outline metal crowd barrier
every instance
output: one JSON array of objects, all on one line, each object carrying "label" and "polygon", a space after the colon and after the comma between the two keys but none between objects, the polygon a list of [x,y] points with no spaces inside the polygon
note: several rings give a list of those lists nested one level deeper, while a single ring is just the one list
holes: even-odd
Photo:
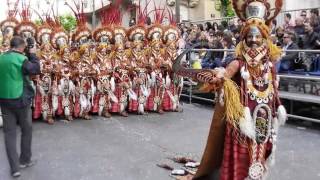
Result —
[{"label": "metal crowd barrier", "polygon": [[[290,10],[285,10],[281,11],[279,15],[277,17],[278,26],[284,24],[284,17],[286,13],[290,13],[292,17],[293,21],[296,17],[300,17],[300,12],[304,10],[305,11],[310,12],[311,9],[320,9],[320,7],[315,7],[313,8],[296,9]],[[197,23],[214,22],[221,23],[223,21],[229,22],[231,19],[235,19],[239,18],[235,16],[233,17],[225,17],[209,19],[204,20],[186,21],[186,22],[194,24],[194,23],[199,24]]]},{"label": "metal crowd barrier", "polygon": [[[311,118],[297,115],[294,115],[293,104],[295,102],[302,102],[311,103],[315,104],[320,105],[320,97],[319,95],[315,95],[305,94],[293,92],[280,91],[280,98],[284,99],[289,100],[290,104],[290,106],[288,109],[288,116],[291,118],[309,121],[314,122],[320,122],[320,119]],[[198,95],[196,95],[197,91],[197,90],[194,89],[198,84],[190,79],[185,79],[184,82],[184,92],[181,96],[188,98],[189,103],[191,104],[193,99],[198,100],[204,101],[212,103],[216,103],[215,98],[210,98],[202,97]],[[289,79],[299,81],[299,82],[304,81],[310,81],[319,83],[319,87],[320,85],[320,76],[315,76],[307,74],[303,75],[287,74],[279,74],[280,79],[280,83],[283,79]],[[287,50],[283,52],[298,52],[299,54],[299,59],[303,54],[307,53],[318,54],[320,58],[320,50]],[[208,52],[234,52],[234,49],[192,49],[191,52],[207,51]],[[320,87],[319,89],[319,94],[320,92]]]}]

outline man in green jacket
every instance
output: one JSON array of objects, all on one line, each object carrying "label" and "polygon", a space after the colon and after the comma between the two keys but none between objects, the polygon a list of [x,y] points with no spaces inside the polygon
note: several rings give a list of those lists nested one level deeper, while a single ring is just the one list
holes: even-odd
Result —
[{"label": "man in green jacket", "polygon": [[[26,45],[25,41],[20,37],[14,36],[10,43],[10,50],[0,55],[0,104],[2,112],[3,122],[3,128],[7,155],[13,177],[19,177],[21,174],[20,169],[32,166],[35,163],[31,159],[32,126],[31,105],[34,94],[34,90],[32,86],[29,77],[31,75],[35,75],[40,74],[40,65],[35,53],[35,47],[29,49],[25,56],[24,52]],[[19,124],[21,129],[21,153],[19,158],[16,145],[17,137],[17,124]]]}]

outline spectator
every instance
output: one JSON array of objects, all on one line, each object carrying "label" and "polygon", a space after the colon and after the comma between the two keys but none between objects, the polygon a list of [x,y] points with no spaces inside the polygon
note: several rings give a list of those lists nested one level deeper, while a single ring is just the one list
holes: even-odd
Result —
[{"label": "spectator", "polygon": [[[222,43],[223,49],[227,50],[230,49],[235,49],[235,45],[233,43],[232,36],[230,35],[224,35],[221,42]],[[234,57],[232,52],[225,51],[223,52],[222,63],[225,68],[230,62],[234,60]]]},{"label": "spectator", "polygon": [[214,31],[214,32],[218,32],[219,28],[219,27],[218,23],[214,22],[212,27]]},{"label": "spectator", "polygon": [[319,10],[317,9],[312,9],[310,12],[311,16],[310,17],[310,23],[313,28],[315,32],[320,33],[320,23]]},{"label": "spectator", "polygon": [[304,24],[305,23],[309,21],[307,17],[307,12],[304,10],[302,10],[300,16],[302,19]]},{"label": "spectator", "polygon": [[271,30],[271,34],[274,34],[272,35],[276,34],[277,22],[277,21],[275,18],[273,21],[272,19]]},{"label": "spectator", "polygon": [[238,28],[236,29],[232,32],[233,34],[234,39],[235,37],[235,44],[238,44],[239,43],[241,39],[240,38],[240,33],[241,29]]},{"label": "spectator", "polygon": [[296,21],[296,26],[294,27],[294,31],[297,35],[301,36],[299,35],[304,35],[305,33],[304,22],[303,18],[299,17],[297,19],[296,17],[295,23]]},{"label": "spectator", "polygon": [[285,21],[284,25],[284,29],[287,30],[292,30],[294,27],[294,23],[292,22],[292,18],[290,13],[287,13],[285,14],[284,23]]},{"label": "spectator", "polygon": [[306,34],[303,39],[303,49],[319,49],[320,47],[320,45],[319,34],[318,34],[315,32],[314,32],[313,28],[310,23],[305,23],[305,30]]},{"label": "spectator", "polygon": [[282,48],[283,42],[284,29],[282,27],[278,27],[276,30],[277,44],[277,46],[281,46]]},{"label": "spectator", "polygon": [[[32,117],[31,105],[34,94],[34,91],[31,85],[31,81],[29,79],[29,75],[35,75],[40,74],[40,64],[35,54],[36,50],[35,47],[29,49],[27,53],[30,57],[29,58],[24,55],[24,51],[26,47],[25,41],[20,37],[14,36],[10,43],[10,50],[0,56],[0,82],[1,86],[0,91],[0,104],[3,116],[5,144],[8,159],[13,177],[19,177],[21,174],[20,169],[32,166],[35,162],[31,160],[32,122]],[[17,125],[21,126],[21,153],[19,158],[17,150]]]},{"label": "spectator", "polygon": [[237,26],[235,24],[233,19],[230,19],[229,22],[229,27],[228,28],[230,32],[231,30],[231,32],[235,30],[236,28],[237,30]]},{"label": "spectator", "polygon": [[238,29],[242,29],[243,25],[243,21],[239,18],[237,21],[238,27],[237,25]]},{"label": "spectator", "polygon": [[210,22],[206,22],[205,25],[205,29],[208,33],[211,28],[212,30],[212,24]]},{"label": "spectator", "polygon": [[[298,58],[298,53],[296,52],[284,52],[283,57],[282,57],[280,62],[280,66],[278,66],[278,70],[279,72],[284,71],[289,71],[294,69],[295,60]],[[287,50],[299,49],[297,44],[294,41],[295,36],[294,33],[288,31],[284,33],[283,40],[284,45],[283,49],[284,51]]]}]

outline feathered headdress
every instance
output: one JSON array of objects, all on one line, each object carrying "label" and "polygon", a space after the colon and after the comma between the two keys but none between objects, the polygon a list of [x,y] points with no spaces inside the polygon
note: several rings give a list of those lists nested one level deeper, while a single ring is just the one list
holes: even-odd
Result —
[{"label": "feathered headdress", "polygon": [[52,15],[53,13],[53,21],[50,17],[48,18],[47,19],[48,25],[49,23],[53,30],[51,34],[50,39],[51,43],[54,48],[62,50],[63,48],[69,44],[69,37],[68,35],[63,28],[58,17],[54,14],[53,5],[51,8]]},{"label": "feathered headdress", "polygon": [[[11,36],[13,35],[13,31],[14,29],[19,23],[16,18],[18,11],[19,0],[16,0],[16,1],[13,6],[14,7],[10,7],[10,0],[7,0],[8,15],[6,19],[0,23],[0,27],[3,35],[7,35],[7,34]],[[10,29],[12,30],[9,30]]]},{"label": "feathered headdress", "polygon": [[176,23],[172,10],[169,8],[167,8],[168,16],[170,22],[170,26],[169,24],[168,26],[163,29],[165,29],[164,32],[163,38],[164,42],[174,42],[178,40],[180,35],[180,31],[177,26]]},{"label": "feathered headdress", "polygon": [[[112,10],[112,3],[108,9],[106,9],[102,10],[99,15],[100,16],[101,26],[102,27],[97,28],[93,33],[93,39],[97,42],[101,42],[110,43],[110,42],[113,38],[114,35],[112,30],[111,26],[113,23],[115,16],[110,10],[110,7]],[[103,1],[101,1],[102,6],[104,6]]]},{"label": "feathered headdress", "polygon": [[141,1],[140,0],[137,9],[138,7],[137,17],[136,15],[137,22],[136,20],[136,25],[132,26],[128,31],[128,37],[130,41],[140,41],[140,42],[145,40],[146,35],[147,31],[145,28],[145,24],[147,20],[148,16],[148,12],[147,9],[150,2],[146,2],[145,7],[142,8],[141,3]]},{"label": "feathered headdress", "polygon": [[[263,37],[263,38],[267,40],[271,60],[274,61],[278,59],[280,54],[281,54],[281,50],[274,45],[269,39],[270,35],[270,29],[269,25],[274,18],[280,13],[283,4],[283,0],[233,0],[233,5],[236,13],[242,21],[245,21],[245,25],[243,27],[241,31],[241,38],[243,40],[253,26],[259,29]],[[243,45],[240,41],[236,49],[236,55],[241,57],[242,53]]]},{"label": "feathered headdress", "polygon": [[154,10],[152,11],[154,14],[154,22],[148,29],[147,38],[151,41],[160,41],[162,40],[164,31],[162,25],[163,20],[165,16],[166,8],[162,8],[160,3],[159,7],[158,5],[157,7],[154,1]]},{"label": "feathered headdress", "polygon": [[75,16],[77,21],[77,26],[76,31],[72,38],[73,40],[74,41],[80,44],[85,43],[91,35],[91,31],[89,29],[86,25],[87,20],[84,11],[84,0],[79,0],[81,1],[76,2],[76,0],[73,0],[73,3],[75,7],[75,10],[66,0],[66,5],[71,9]]},{"label": "feathered headdress", "polygon": [[40,15],[40,14],[37,10],[33,9],[34,11],[38,16],[41,22],[41,25],[37,27],[36,38],[37,42],[40,44],[50,43],[51,34],[53,31],[54,26],[54,22],[51,18],[50,15],[50,11],[47,11],[45,14],[43,11],[44,17]]},{"label": "feathered headdress", "polygon": [[16,33],[19,35],[26,36],[24,37],[29,36],[34,37],[36,34],[36,29],[37,31],[36,25],[32,22],[31,21],[32,11],[31,13],[30,6],[31,0],[29,0],[28,4],[26,1],[22,1],[21,6],[21,10],[19,13],[22,21],[20,23],[15,29]]},{"label": "feathered headdress", "polygon": [[269,34],[270,34],[270,30],[269,26],[273,19],[277,18],[276,17],[280,12],[283,4],[283,0],[233,0],[233,6],[235,10],[236,13],[241,20],[245,22],[245,25],[242,30],[241,37],[243,38],[248,32],[248,31],[252,25],[257,26],[260,30],[264,38],[268,38]]}]

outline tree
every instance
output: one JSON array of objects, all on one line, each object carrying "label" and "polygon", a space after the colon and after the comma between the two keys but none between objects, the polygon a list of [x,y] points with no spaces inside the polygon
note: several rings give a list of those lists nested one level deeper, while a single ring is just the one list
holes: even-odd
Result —
[{"label": "tree", "polygon": [[221,13],[222,17],[234,17],[235,15],[235,13],[233,9],[232,4],[230,1],[231,0],[220,0],[221,2]]},{"label": "tree", "polygon": [[69,32],[75,29],[77,24],[76,18],[73,16],[69,14],[67,15],[59,16],[59,19],[61,24],[65,30]]}]

